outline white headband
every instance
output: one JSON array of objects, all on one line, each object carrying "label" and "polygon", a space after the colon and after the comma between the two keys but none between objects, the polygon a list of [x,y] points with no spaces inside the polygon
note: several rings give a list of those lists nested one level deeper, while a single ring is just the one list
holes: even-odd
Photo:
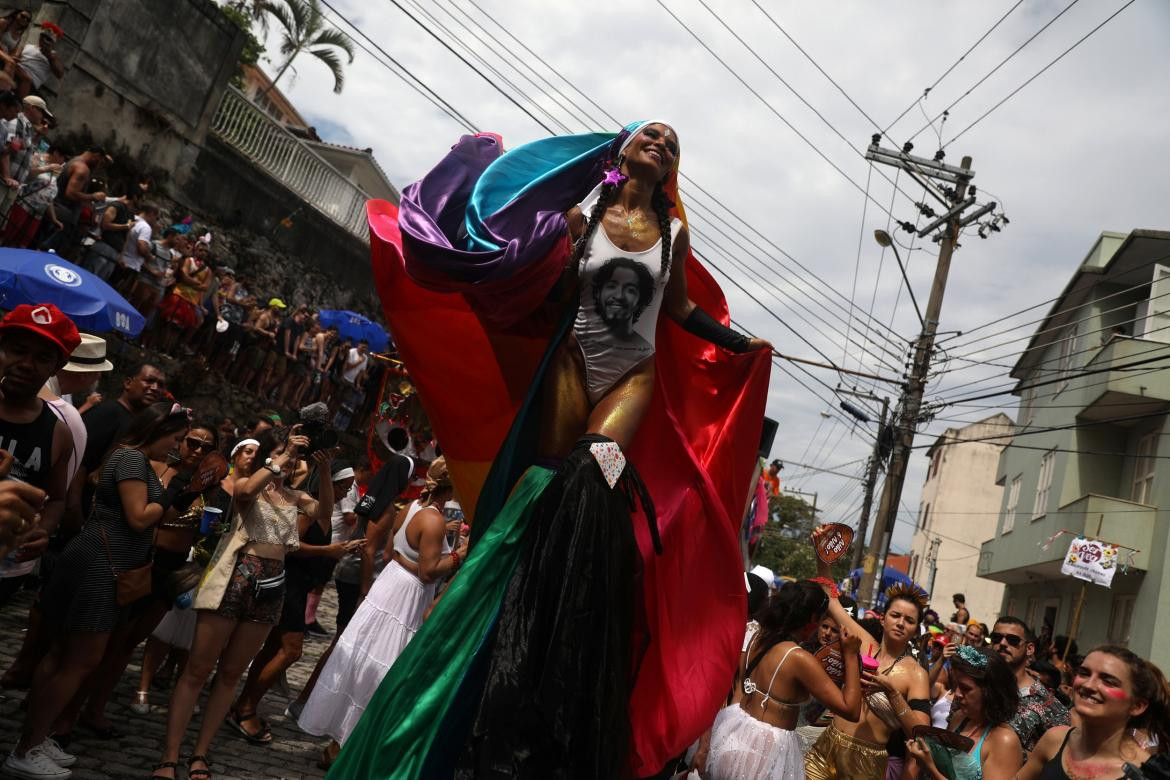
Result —
[{"label": "white headband", "polygon": [[350,467],[346,467],[337,471],[332,474],[332,481],[337,482],[349,478],[354,477],[355,475],[354,469]]},{"label": "white headband", "polygon": [[235,457],[239,450],[246,446],[251,445],[259,447],[259,442],[253,438],[248,438],[240,441],[232,448],[230,455],[231,459]]}]

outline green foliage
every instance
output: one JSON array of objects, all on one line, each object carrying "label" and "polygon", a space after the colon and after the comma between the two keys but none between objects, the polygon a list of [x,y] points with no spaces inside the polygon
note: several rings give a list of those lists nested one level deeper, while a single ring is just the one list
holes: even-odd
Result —
[{"label": "green foliage", "polygon": [[241,3],[226,3],[219,8],[228,19],[245,33],[245,42],[240,54],[236,70],[231,79],[231,84],[241,90],[244,86],[244,67],[257,64],[266,50],[262,42],[252,31],[253,17],[249,11],[241,7]]},{"label": "green foliage", "polygon": [[354,45],[351,39],[338,29],[331,27],[325,17],[319,0],[259,0],[254,6],[276,20],[280,28],[280,52],[285,58],[273,80],[273,86],[284,75],[298,55],[304,52],[315,58],[329,69],[334,80],[333,93],[341,94],[344,84],[344,68],[339,52],[345,54],[347,63],[352,63],[354,58]]},{"label": "green foliage", "polygon": [[[753,565],[762,565],[772,570],[776,575],[804,579],[816,576],[816,558],[810,539],[813,530],[818,524],[811,505],[796,496],[782,494],[769,498],[769,518],[753,556]],[[848,555],[832,566],[833,579],[837,581],[843,580],[849,569]]]}]

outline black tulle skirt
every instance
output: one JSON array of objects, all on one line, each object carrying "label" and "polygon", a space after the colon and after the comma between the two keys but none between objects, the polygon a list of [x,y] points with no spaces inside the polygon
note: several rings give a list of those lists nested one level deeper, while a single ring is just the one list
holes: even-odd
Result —
[{"label": "black tulle skirt", "polygon": [[622,777],[629,737],[628,698],[645,638],[638,584],[640,558],[630,518],[637,498],[653,528],[654,509],[631,464],[611,490],[587,447],[606,438],[591,435],[578,442],[534,507],[526,548],[505,593],[482,694],[455,777],[612,778]]}]

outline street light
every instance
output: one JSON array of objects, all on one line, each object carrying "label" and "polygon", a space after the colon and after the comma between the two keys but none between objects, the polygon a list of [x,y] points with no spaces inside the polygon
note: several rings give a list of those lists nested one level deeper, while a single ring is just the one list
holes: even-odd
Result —
[{"label": "street light", "polygon": [[906,286],[908,292],[922,328],[925,329],[925,322],[907,275],[905,267],[901,259],[896,244],[889,233],[881,228],[874,231],[874,236],[877,243],[884,248],[892,248],[894,253]]}]

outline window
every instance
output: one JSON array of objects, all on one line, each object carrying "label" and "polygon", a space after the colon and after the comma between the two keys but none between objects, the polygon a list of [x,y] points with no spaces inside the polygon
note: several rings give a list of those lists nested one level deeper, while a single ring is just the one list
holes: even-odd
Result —
[{"label": "window", "polygon": [[1155,265],[1148,298],[1138,304],[1134,325],[1135,335],[1139,338],[1155,341],[1166,342],[1170,341],[1170,267],[1162,265]]},{"label": "window", "polygon": [[1045,515],[1047,508],[1054,467],[1055,451],[1049,451],[1044,454],[1041,460],[1032,515],[1033,521]]},{"label": "window", "polygon": [[1108,633],[1108,641],[1123,646],[1128,646],[1131,620],[1136,600],[1136,595],[1114,596],[1109,622]]},{"label": "window", "polygon": [[1018,475],[1012,479],[1009,487],[1008,494],[1007,503],[1005,507],[1002,534],[1010,533],[1013,529],[1020,493],[1022,479],[1022,475]]},{"label": "window", "polygon": [[1155,459],[1158,437],[1158,432],[1154,431],[1143,435],[1138,439],[1135,450],[1134,471],[1131,499],[1137,503],[1148,504],[1152,496],[1152,486],[1155,470]]},{"label": "window", "polygon": [[[1034,417],[1034,407],[1036,390],[1033,386],[1028,386],[1022,391],[1018,417],[1020,427],[1026,427],[1031,423]],[[1023,382],[1030,385],[1032,381],[1032,377],[1027,377]]]},{"label": "window", "polygon": [[941,447],[935,449],[932,454],[930,467],[928,477],[928,479],[932,479],[937,476],[941,459]]},{"label": "window", "polygon": [[1060,345],[1059,366],[1059,373],[1061,377],[1067,376],[1072,367],[1073,359],[1077,337],[1077,325],[1072,325],[1063,332],[1063,337]]},{"label": "window", "polygon": [[925,504],[922,509],[922,513],[920,518],[919,527],[921,531],[925,532],[929,529],[930,517],[930,504]]}]

